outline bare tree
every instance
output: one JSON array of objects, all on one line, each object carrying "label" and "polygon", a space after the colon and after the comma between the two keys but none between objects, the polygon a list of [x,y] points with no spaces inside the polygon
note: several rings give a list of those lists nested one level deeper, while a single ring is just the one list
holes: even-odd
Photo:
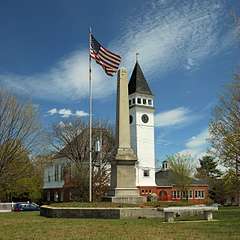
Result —
[{"label": "bare tree", "polygon": [[[76,169],[71,172],[75,175],[72,181],[76,187],[76,196],[80,196],[81,200],[87,200],[89,183],[88,181],[89,177],[89,130],[88,125],[80,119],[78,119],[70,123],[64,123],[53,126],[53,146],[56,151],[56,158],[60,157],[68,159],[71,167]],[[115,151],[115,146],[113,132],[108,123],[96,122],[93,124],[92,137],[93,141],[92,142],[93,170],[92,168],[93,176],[93,196],[95,200],[99,199],[107,190],[110,177],[110,163]]]},{"label": "bare tree", "polygon": [[40,131],[40,126],[38,122],[36,110],[31,103],[23,103],[19,101],[15,97],[11,95],[7,92],[0,89],[0,185],[2,186],[7,183],[9,179],[13,180],[21,177],[24,172],[24,168],[14,169],[20,171],[11,171],[13,165],[19,162],[23,161],[23,154],[30,154],[36,145],[39,139],[38,139]]},{"label": "bare tree", "polygon": [[176,154],[167,157],[167,160],[169,163],[170,168],[171,172],[171,176],[172,180],[181,191],[182,192],[181,197],[182,199],[182,193],[188,200],[188,189],[192,182],[192,179],[195,168],[193,164],[193,160],[191,156],[188,154]]}]

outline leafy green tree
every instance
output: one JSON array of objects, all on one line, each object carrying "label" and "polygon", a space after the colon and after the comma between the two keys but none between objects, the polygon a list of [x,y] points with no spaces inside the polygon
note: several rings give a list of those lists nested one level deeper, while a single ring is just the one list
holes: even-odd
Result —
[{"label": "leafy green tree", "polygon": [[235,169],[229,169],[223,177],[223,184],[224,192],[225,200],[226,200],[232,204],[238,203],[239,199],[238,198],[238,194],[240,191],[240,180],[238,176],[236,174],[234,170]]},{"label": "leafy green tree", "polygon": [[11,201],[15,199],[19,200],[23,200],[40,201],[42,196],[42,190],[43,176],[42,171],[39,171],[39,163],[34,160],[29,158],[27,153],[22,153],[20,159],[20,155],[17,160],[11,162],[8,167],[5,182],[1,184],[0,199],[8,201]]},{"label": "leafy green tree", "polygon": [[5,91],[0,90],[0,188],[1,190],[5,189],[12,181],[16,181],[24,175],[28,165],[24,163],[26,163],[27,159],[27,155],[29,154],[39,146],[40,134],[41,129],[38,120],[37,112],[31,103],[25,103],[21,102],[14,96]]},{"label": "leafy green tree", "polygon": [[226,91],[220,96],[218,105],[215,108],[212,121],[210,123],[209,127],[210,135],[210,139],[213,149],[214,154],[219,158],[226,167],[230,167],[235,169],[237,175],[240,170],[240,76],[237,76],[235,80],[230,84],[226,87]]},{"label": "leafy green tree", "polygon": [[220,179],[221,175],[222,175],[221,170],[217,169],[218,163],[214,158],[213,156],[207,155],[199,159],[200,166],[197,170],[195,177],[202,179],[204,179],[208,182],[209,188],[209,197],[215,201],[213,202],[223,203],[223,197],[224,193],[222,185],[222,179]]},{"label": "leafy green tree", "polygon": [[[238,74],[234,81],[226,87],[226,91],[220,96],[218,105],[215,108],[212,121],[210,123],[209,128],[210,136],[210,140],[212,147],[212,151],[215,156],[229,169],[234,169],[235,173],[235,177],[239,179],[240,175],[240,77]],[[240,191],[235,199],[238,199],[240,205]]]}]

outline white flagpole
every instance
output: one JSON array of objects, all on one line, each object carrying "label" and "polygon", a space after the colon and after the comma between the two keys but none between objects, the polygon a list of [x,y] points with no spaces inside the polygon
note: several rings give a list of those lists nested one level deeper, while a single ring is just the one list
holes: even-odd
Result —
[{"label": "white flagpole", "polygon": [[89,202],[92,202],[92,87],[91,70],[91,57],[90,53],[91,45],[91,28],[90,26],[89,33]]}]

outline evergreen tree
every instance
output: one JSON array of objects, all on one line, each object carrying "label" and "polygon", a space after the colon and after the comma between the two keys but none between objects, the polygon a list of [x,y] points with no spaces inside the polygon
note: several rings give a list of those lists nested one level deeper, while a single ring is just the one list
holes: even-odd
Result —
[{"label": "evergreen tree", "polygon": [[217,161],[215,161],[214,157],[213,157],[209,155],[205,155],[207,156],[203,156],[202,159],[199,159],[200,165],[200,166],[201,167],[197,168],[197,172],[196,177],[203,178],[216,178],[221,176],[221,172],[218,168],[217,170],[217,165],[218,165]]}]

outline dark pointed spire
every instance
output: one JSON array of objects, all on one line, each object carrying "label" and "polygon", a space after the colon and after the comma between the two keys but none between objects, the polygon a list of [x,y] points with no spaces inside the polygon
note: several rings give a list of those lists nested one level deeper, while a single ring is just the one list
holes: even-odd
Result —
[{"label": "dark pointed spire", "polygon": [[129,95],[133,93],[136,93],[150,95],[152,96],[153,95],[150,89],[142,71],[138,62],[137,60],[133,71],[128,85],[128,89]]}]

